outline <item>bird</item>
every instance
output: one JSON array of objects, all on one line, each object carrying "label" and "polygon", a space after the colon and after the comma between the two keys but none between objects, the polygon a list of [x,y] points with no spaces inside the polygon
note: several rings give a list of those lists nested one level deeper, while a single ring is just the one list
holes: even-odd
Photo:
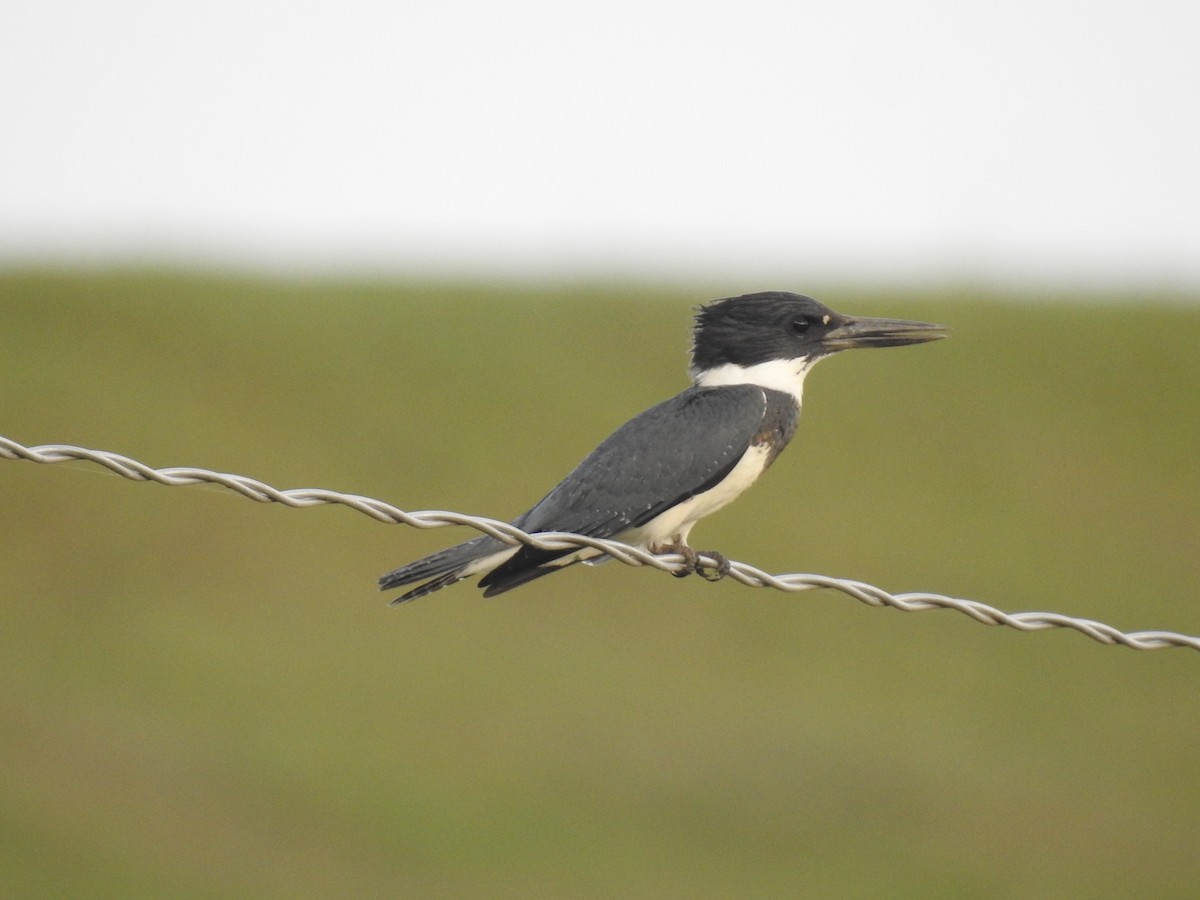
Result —
[{"label": "bird", "polygon": [[[680,576],[695,572],[712,581],[729,573],[729,561],[717,551],[696,551],[687,543],[691,529],[701,519],[721,509],[750,487],[791,441],[799,420],[804,379],[815,363],[846,349],[901,346],[931,341],[947,336],[946,327],[924,322],[842,315],[809,296],[783,291],[766,291],[715,300],[697,308],[692,332],[690,387],[633,417],[604,440],[556,486],[511,524],[529,533],[570,532],[593,538],[616,539],[656,554],[678,553],[683,559]],[[408,602],[478,574],[485,598],[495,596],[581,561],[595,564],[610,558],[595,548],[541,549],[526,545],[515,546],[485,535],[414,561],[378,579],[382,591],[422,582],[391,602]]]}]

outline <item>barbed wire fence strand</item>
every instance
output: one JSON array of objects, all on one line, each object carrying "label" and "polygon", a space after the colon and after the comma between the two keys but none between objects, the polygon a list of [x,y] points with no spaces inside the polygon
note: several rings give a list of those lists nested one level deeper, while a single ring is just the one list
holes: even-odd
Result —
[{"label": "barbed wire fence strand", "polygon": [[[46,464],[87,460],[127,479],[175,486],[201,484],[218,485],[254,501],[298,508],[327,504],[343,505],[381,522],[425,529],[455,525],[468,527],[510,544],[527,544],[540,549],[597,548],[625,565],[646,566],[673,573],[685,564],[680,554],[653,554],[625,543],[562,532],[527,533],[501,520],[441,510],[406,511],[377,499],[325,489],[278,489],[253,478],[192,467],[155,468],[117,453],[61,444],[26,446],[0,435],[0,458]],[[1168,631],[1123,632],[1102,622],[1050,612],[1007,613],[981,602],[922,592],[892,594],[868,583],[822,575],[797,573],[773,575],[743,562],[731,561],[728,577],[746,586],[771,588],[789,593],[825,588],[840,592],[867,605],[909,612],[936,609],[953,609],[983,624],[1004,626],[1026,632],[1060,628],[1072,629],[1102,644],[1145,650],[1184,647],[1200,651],[1200,638]]]}]

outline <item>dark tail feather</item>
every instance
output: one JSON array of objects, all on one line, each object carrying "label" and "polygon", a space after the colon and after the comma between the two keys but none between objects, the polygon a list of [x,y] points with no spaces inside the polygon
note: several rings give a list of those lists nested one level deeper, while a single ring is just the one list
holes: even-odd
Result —
[{"label": "dark tail feather", "polygon": [[428,579],[433,579],[397,598],[395,602],[402,602],[422,596],[454,583],[463,577],[460,573],[464,567],[475,560],[503,549],[505,544],[486,535],[473,540],[435,553],[399,568],[381,577],[378,582],[380,590],[388,590]]},{"label": "dark tail feather", "polygon": [[457,572],[451,572],[423,584],[391,600],[390,605],[395,606],[405,602],[419,598],[453,584],[462,579],[462,575]]},{"label": "dark tail feather", "polygon": [[510,575],[503,579],[490,580],[483,593],[484,598],[491,598],[541,577],[561,570],[564,566],[545,566],[525,569]]},{"label": "dark tail feather", "polygon": [[560,570],[563,566],[546,565],[575,551],[570,549],[549,551],[522,546],[517,553],[480,579],[479,586],[485,588],[484,597],[489,598],[520,586],[533,580]]}]

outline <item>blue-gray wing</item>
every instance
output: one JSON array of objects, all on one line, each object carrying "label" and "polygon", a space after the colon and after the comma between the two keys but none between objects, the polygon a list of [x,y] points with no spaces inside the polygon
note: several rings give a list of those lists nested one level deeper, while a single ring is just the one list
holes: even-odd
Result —
[{"label": "blue-gray wing", "polygon": [[528,531],[570,531],[594,537],[611,537],[629,528],[642,525],[666,510],[714,486],[726,476],[744,454],[763,423],[767,405],[765,391],[751,384],[709,388],[693,387],[637,415],[606,439],[544,498],[514,523]]},{"label": "blue-gray wing", "polygon": [[[637,415],[606,439],[542,500],[513,523],[530,532],[561,531],[602,538],[613,537],[630,528],[640,527],[674,506],[715,486],[731,471],[763,428],[769,402],[765,390],[751,384],[705,388],[693,387]],[[544,551],[525,547],[479,582],[491,596],[554,570],[539,567],[571,551]]]}]

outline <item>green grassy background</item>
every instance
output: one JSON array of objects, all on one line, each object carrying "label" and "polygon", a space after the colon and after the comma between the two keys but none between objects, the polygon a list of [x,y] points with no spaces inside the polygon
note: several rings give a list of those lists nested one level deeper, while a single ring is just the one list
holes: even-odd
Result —
[{"label": "green grassy background", "polygon": [[[578,568],[489,602],[466,584],[396,610],[373,587],[378,574],[468,534],[384,526],[343,508],[283,509],[209,489],[130,483],[85,463],[50,466],[0,461],[0,892],[13,896],[783,897],[788,896],[1194,896],[1200,845],[1200,656],[1186,649],[1141,653],[1100,645],[1070,631],[1027,634],[983,626],[950,611],[907,614],[865,607],[835,592],[790,595],[619,567]],[[407,509],[446,508],[506,518],[520,512],[627,416],[683,387],[690,306],[723,292],[660,287],[399,285],[128,273],[58,275],[12,272],[0,277],[0,433],[27,444],[71,443],[125,453],[154,466],[192,465],[249,475],[281,487],[324,487],[381,497]],[[1065,298],[1038,303],[967,291],[890,297],[835,287],[820,296],[840,311],[943,320],[955,336],[932,346],[841,355],[811,375],[798,440],[748,496],[696,529],[695,541],[776,572],[810,571],[979,599],[1011,611],[1042,609],[1095,618],[1122,628],[1200,632],[1200,310],[1140,297]]]}]

